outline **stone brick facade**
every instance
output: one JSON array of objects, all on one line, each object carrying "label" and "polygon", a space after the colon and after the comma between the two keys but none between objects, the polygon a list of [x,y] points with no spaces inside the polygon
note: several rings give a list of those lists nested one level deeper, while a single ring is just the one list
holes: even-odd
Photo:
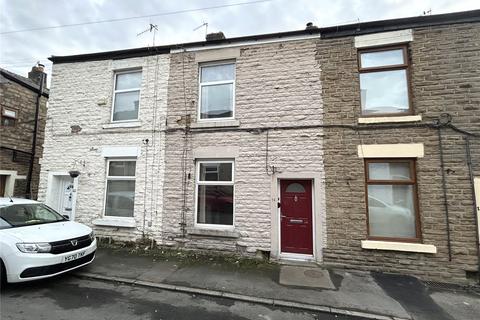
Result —
[{"label": "stone brick facade", "polygon": [[[111,237],[116,240],[133,241],[142,237],[159,238],[162,204],[164,149],[164,130],[169,64],[168,54],[155,56],[116,60],[106,60],[72,63],[54,63],[51,90],[52,98],[49,105],[43,158],[41,160],[41,174],[39,199],[48,200],[48,192],[53,193],[52,180],[54,176],[67,176],[70,170],[80,170],[76,191],[75,220],[94,227],[98,236]],[[111,226],[103,226],[106,180],[106,158],[104,152],[108,147],[119,147],[121,159],[121,148],[134,147],[141,151],[136,160],[136,173],[134,211],[134,224],[130,227],[120,227],[113,221]],[[142,69],[142,81],[141,85],[138,121],[123,123],[111,123],[112,100],[115,71],[134,69]]]},{"label": "stone brick facade", "polygon": [[[442,128],[443,146],[451,240],[451,261],[449,261],[446,219],[443,194],[438,134],[436,129],[421,127],[409,127],[393,129],[378,129],[379,125],[367,124],[367,130],[335,129],[326,129],[324,145],[326,178],[327,226],[327,247],[324,253],[324,263],[369,270],[377,270],[412,274],[428,279],[447,281],[466,281],[467,272],[476,272],[478,268],[475,221],[472,189],[467,162],[465,135],[448,128]],[[407,45],[411,62],[411,84],[414,113],[422,116],[422,123],[432,124],[443,112],[452,115],[452,124],[477,135],[470,138],[473,175],[478,177],[480,173],[480,73],[480,23],[417,28],[413,29],[413,40]],[[361,249],[361,240],[367,239],[367,232],[364,161],[357,154],[357,145],[398,143],[424,143],[425,156],[417,160],[417,175],[422,237],[423,243],[436,245],[437,254],[391,252]],[[357,50],[354,45],[354,36],[322,39],[317,44],[317,61],[322,67],[322,96],[324,103],[325,125],[356,125],[360,114],[360,98]]]},{"label": "stone brick facade", "polygon": [[5,70],[1,69],[0,80],[0,89],[1,113],[5,110],[16,112],[15,126],[8,126],[0,125],[0,175],[6,176],[6,186],[5,194],[0,194],[2,196],[32,197],[33,199],[37,198],[38,183],[40,168],[38,161],[42,153],[47,109],[46,105],[48,98],[48,89],[45,88],[39,104],[39,117],[37,133],[37,139],[36,154],[32,173],[31,194],[26,192],[26,180],[28,173],[31,156],[33,135],[35,119],[36,103],[39,89],[39,85],[30,79],[21,76]]},{"label": "stone brick facade", "polygon": [[[323,158],[322,145],[323,134],[321,129],[302,129],[302,125],[322,125],[323,121],[319,64],[315,61],[316,38],[294,41],[283,41],[279,43],[243,46],[209,51],[192,51],[172,53],[171,58],[167,119],[168,129],[166,140],[166,159],[164,199],[164,244],[196,248],[253,254],[258,250],[272,252],[278,249],[278,228],[272,220],[272,210],[277,214],[277,191],[272,189],[273,184],[284,173],[290,173],[299,178],[304,174],[311,179],[317,176],[323,180]],[[194,225],[195,213],[195,161],[201,159],[235,159],[235,191],[234,228],[236,236],[228,237],[199,234]],[[207,124],[197,121],[199,75],[199,57],[208,56],[209,60],[203,62],[212,62],[225,59],[225,53],[238,50],[235,59],[236,70],[235,105],[235,121],[228,123]],[[320,228],[324,228],[323,187],[315,191],[321,210],[314,213]],[[185,140],[185,121],[191,118],[191,128]],[[184,171],[187,176],[186,187],[182,189],[182,175]],[[276,127],[298,127],[291,130],[282,129],[272,130]],[[181,223],[186,223],[185,233],[182,233]],[[318,236],[318,248],[324,245]],[[275,167],[275,174],[271,175],[271,166]],[[185,169],[181,163],[185,156]],[[186,205],[183,213],[184,196]]]},{"label": "stone brick facade", "polygon": [[[73,57],[59,57],[54,64],[51,99],[48,115],[44,155],[41,162],[40,199],[47,199],[55,175],[68,175],[70,169],[82,172],[76,180],[76,220],[94,226],[98,234],[121,240],[138,240],[144,236],[164,246],[235,253],[249,255],[268,253],[275,259],[285,258],[280,249],[279,183],[283,179],[300,179],[313,181],[314,262],[351,268],[406,273],[429,279],[464,282],[478,271],[477,235],[471,178],[480,176],[480,77],[480,36],[478,19],[473,13],[430,17],[422,17],[286,33],[199,43],[129,50]],[[413,144],[422,146],[421,155],[415,156],[421,235],[420,248],[435,248],[436,253],[424,253],[362,248],[362,240],[368,240],[364,159],[357,152],[367,146],[379,144]],[[408,44],[411,96],[415,121],[371,123],[360,122],[360,93],[357,50],[354,36],[369,34],[381,41],[395,43],[376,33],[386,30],[410,31],[413,39],[401,41]],[[196,163],[200,160],[234,160],[234,222],[231,228],[213,228],[196,224]],[[111,147],[135,147],[140,151],[137,160],[134,226],[104,225],[106,163],[105,150]],[[233,120],[217,121],[198,121],[199,69],[202,63],[235,61],[235,116]],[[139,121],[124,125],[110,122],[114,71],[143,68]],[[443,161],[449,218],[447,226],[438,132],[442,135]],[[436,127],[436,121],[446,122],[445,112],[452,121]],[[466,149],[467,136],[470,146],[470,162]]]}]

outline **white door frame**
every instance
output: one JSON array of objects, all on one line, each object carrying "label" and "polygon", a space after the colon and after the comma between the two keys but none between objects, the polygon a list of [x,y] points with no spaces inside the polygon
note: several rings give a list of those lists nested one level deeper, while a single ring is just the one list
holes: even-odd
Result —
[{"label": "white door frame", "polygon": [[[315,207],[314,179],[301,179],[297,178],[293,179],[288,179],[282,178],[278,179],[277,188],[279,202],[282,203],[281,194],[281,184],[282,180],[291,180],[310,181],[311,185],[312,209],[311,215],[312,231],[312,254],[306,254],[286,252],[281,251],[282,234],[281,229],[281,219],[278,219],[279,240],[279,256],[281,259],[311,261],[315,260],[316,239],[315,224]],[[277,207],[277,212],[279,218],[281,215],[281,207]]]},{"label": "white door frame", "polygon": [[[48,206],[52,207],[52,204],[57,202],[53,200],[55,196],[59,196],[57,195],[52,194],[52,191],[54,182],[54,178],[59,176],[63,177],[65,176],[70,177],[70,176],[69,172],[65,171],[60,171],[58,172],[49,172],[48,175],[47,189],[45,202]],[[73,185],[74,187],[72,191],[72,209],[71,213],[70,220],[75,220],[76,206],[77,195],[78,185],[78,177],[74,178],[73,179]]]},{"label": "white door frame", "polygon": [[[271,255],[272,259],[279,259],[298,260],[322,262],[322,248],[323,250],[326,235],[325,218],[325,198],[322,175],[317,172],[283,172],[272,175],[271,200]],[[280,199],[280,180],[312,180],[312,221],[313,243],[313,255],[309,255],[286,253],[281,252],[280,210],[277,205]]]}]

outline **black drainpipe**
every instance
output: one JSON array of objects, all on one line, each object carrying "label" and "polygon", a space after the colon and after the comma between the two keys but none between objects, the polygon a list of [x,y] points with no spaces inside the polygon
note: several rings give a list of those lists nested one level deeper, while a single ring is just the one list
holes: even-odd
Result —
[{"label": "black drainpipe", "polygon": [[443,146],[441,130],[442,130],[442,125],[439,120],[439,124],[437,128],[439,148],[440,162],[442,181],[443,200],[446,219],[447,243],[448,251],[448,257],[449,261],[452,261],[451,244],[450,226],[449,215],[449,210],[447,198],[447,190],[445,173],[444,162]]},{"label": "black drainpipe", "polygon": [[40,103],[43,91],[45,73],[41,73],[41,76],[39,88],[36,101],[35,117],[34,122],[33,138],[32,145],[31,155],[28,172],[25,193],[27,198],[32,198],[31,186],[33,169],[35,158],[36,149],[37,141],[38,121],[39,115]]}]

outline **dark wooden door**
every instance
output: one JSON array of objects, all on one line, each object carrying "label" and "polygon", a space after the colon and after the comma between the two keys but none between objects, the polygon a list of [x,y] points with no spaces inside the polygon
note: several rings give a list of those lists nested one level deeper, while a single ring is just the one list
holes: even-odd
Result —
[{"label": "dark wooden door", "polygon": [[280,203],[281,225],[281,252],[286,253],[313,254],[312,204],[312,184],[311,180],[280,180]]}]

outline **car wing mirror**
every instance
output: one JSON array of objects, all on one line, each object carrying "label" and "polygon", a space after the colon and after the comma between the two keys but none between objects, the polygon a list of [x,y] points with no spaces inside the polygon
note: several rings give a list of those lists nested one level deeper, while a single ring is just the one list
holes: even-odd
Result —
[{"label": "car wing mirror", "polygon": [[61,215],[67,220],[69,220],[69,216],[67,215]]}]

